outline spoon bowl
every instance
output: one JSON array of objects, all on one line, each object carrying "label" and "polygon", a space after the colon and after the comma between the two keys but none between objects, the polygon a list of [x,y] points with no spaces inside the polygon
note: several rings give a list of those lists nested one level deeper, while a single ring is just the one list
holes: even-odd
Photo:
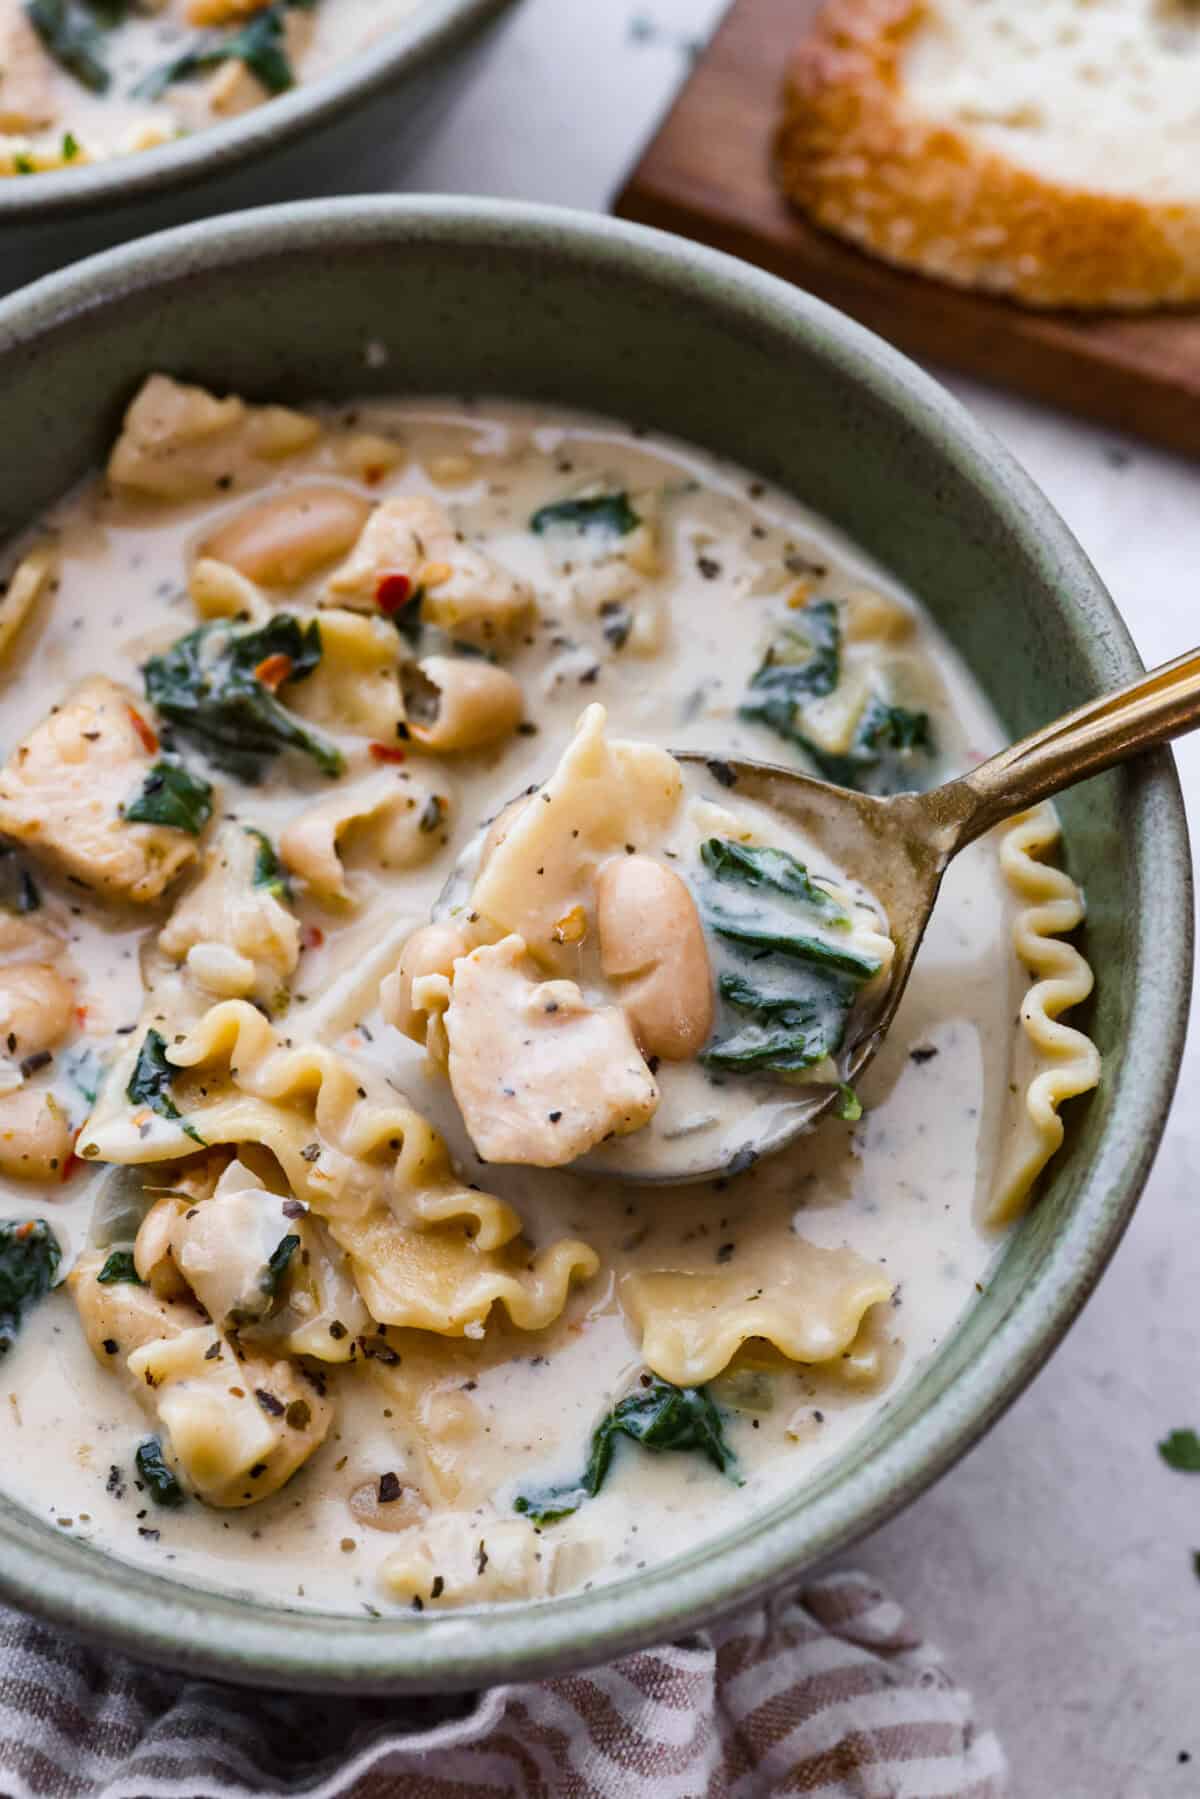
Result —
[{"label": "spoon bowl", "polygon": [[[574,1171],[635,1185],[679,1185],[731,1176],[791,1143],[846,1097],[846,1088],[867,1069],[897,1013],[948,865],[957,852],[996,826],[1084,779],[1200,725],[1200,650],[1195,650],[1076,710],[991,757],[964,775],[928,792],[876,796],[837,786],[779,765],[688,750],[673,752],[682,767],[708,771],[727,797],[747,802],[784,820],[881,905],[895,950],[887,984],[857,1000],[848,1016],[845,1038],[835,1058],[838,1082],[759,1078],[749,1122],[743,1110],[723,1125],[718,1112],[656,1139],[653,1160],[628,1156],[642,1132],[608,1142],[569,1165]],[[465,898],[481,860],[487,825],[467,845],[432,912],[442,918]]]},{"label": "spoon bowl", "polygon": [[[838,1061],[844,1082],[856,1081],[873,1059],[900,1005],[946,870],[955,854],[988,830],[1083,780],[1200,725],[1200,650],[1193,650],[1042,728],[957,779],[927,792],[879,797],[839,787],[777,765],[682,750],[675,758],[684,765],[704,764],[730,794],[762,806],[793,825],[882,903],[896,951],[888,983],[875,998],[854,1006]],[[605,1161],[605,1173],[628,1182],[697,1180],[737,1172],[737,1163],[778,1151],[814,1125],[839,1099],[839,1087],[812,1084],[794,1102],[764,1119],[764,1128],[743,1150],[706,1168],[652,1175]]]}]

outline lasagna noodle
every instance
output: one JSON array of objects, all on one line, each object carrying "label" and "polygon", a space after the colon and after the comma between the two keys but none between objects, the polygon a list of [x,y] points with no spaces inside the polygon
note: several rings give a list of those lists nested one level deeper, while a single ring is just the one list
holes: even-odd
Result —
[{"label": "lasagna noodle", "polygon": [[655,1374],[677,1386],[700,1385],[720,1375],[747,1342],[772,1343],[789,1361],[821,1363],[843,1355],[855,1341],[869,1308],[889,1301],[894,1285],[881,1268],[847,1249],[826,1250],[795,1237],[784,1254],[764,1252],[714,1272],[651,1271],[628,1274],[622,1281],[619,1294],[628,1317],[640,1335],[643,1359]]},{"label": "lasagna noodle", "polygon": [[[421,1115],[396,1096],[382,1096],[374,1079],[322,1044],[287,1047],[253,1005],[234,1000],[218,1004],[167,1055],[181,1073],[173,1095],[186,1123],[209,1145],[260,1143],[274,1154],[293,1192],[325,1220],[334,1239],[349,1256],[357,1284],[373,1317],[381,1323],[457,1335],[482,1328],[493,1305],[500,1303],[520,1329],[540,1330],[560,1314],[573,1281],[591,1278],[600,1265],[593,1249],[576,1239],[562,1239],[534,1253],[521,1236],[521,1219],[506,1202],[456,1182],[443,1141]],[[81,1135],[81,1154],[89,1159],[138,1164],[188,1155],[194,1146],[181,1124],[158,1120],[152,1134],[142,1137],[127,1105],[113,1100],[111,1082],[106,1098]]]},{"label": "lasagna noodle", "polygon": [[1020,907],[1013,924],[1013,943],[1020,962],[1034,979],[1021,1003],[1020,1020],[1024,1043],[1013,1105],[1003,1133],[1001,1159],[986,1211],[987,1224],[1004,1227],[1027,1206],[1036,1180],[1063,1142],[1064,1127],[1058,1110],[1064,1102],[1097,1087],[1102,1058],[1087,1034],[1061,1022],[1061,1014],[1086,1001],[1093,987],[1093,971],[1083,954],[1064,938],[1082,922],[1085,912],[1082,891],[1065,871],[1042,859],[1061,841],[1061,826],[1054,806],[1047,801],[1013,820],[1004,830],[999,851],[1003,874]]}]

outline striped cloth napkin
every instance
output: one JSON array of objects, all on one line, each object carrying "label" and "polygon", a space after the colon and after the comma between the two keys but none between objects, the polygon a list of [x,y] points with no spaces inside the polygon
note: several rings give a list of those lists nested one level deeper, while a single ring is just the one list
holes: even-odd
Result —
[{"label": "striped cloth napkin", "polygon": [[481,1695],[412,1700],[329,1700],[233,1689],[164,1675],[82,1648],[13,1613],[0,1611],[0,1796],[4,1799],[484,1799],[772,1799],[781,1794],[818,1799],[1000,1799],[1007,1790],[1002,1753],[993,1735],[973,1725],[969,1696],[952,1680],[894,1602],[862,1574],[826,1575],[756,1611],[672,1647],[636,1653],[609,1667],[533,1685],[500,1686]]}]

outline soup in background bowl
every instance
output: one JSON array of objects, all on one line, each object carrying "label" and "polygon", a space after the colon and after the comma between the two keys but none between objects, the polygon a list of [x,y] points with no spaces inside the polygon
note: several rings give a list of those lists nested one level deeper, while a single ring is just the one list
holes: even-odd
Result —
[{"label": "soup in background bowl", "polygon": [[0,11],[0,287],[4,292],[107,246],[190,219],[250,204],[386,185],[470,69],[473,52],[510,0],[150,0],[5,0]]},{"label": "soup in background bowl", "polygon": [[[0,343],[37,454],[10,494],[1,822],[6,880],[0,1249],[17,1290],[0,1486],[0,1576],[10,1597],[129,1647],[249,1680],[372,1688],[467,1684],[594,1659],[728,1610],[885,1515],[962,1451],[1049,1351],[1096,1276],[1135,1199],[1175,1070],[1188,968],[1187,855],[1168,761],[1096,781],[975,846],[954,869],[884,1056],[811,1137],[760,1163],[749,1139],[724,1180],[661,1190],[614,1181],[623,1156],[651,1175],[672,1145],[750,1117],[751,1096],[835,1076],[839,1031],[862,984],[886,979],[887,919],[810,845],[737,803],[721,754],[769,757],[878,792],[931,783],[1137,667],[1109,603],[1076,546],[1007,458],[922,375],[837,315],[737,265],[646,232],[528,208],[364,201],[225,221],[212,244],[184,232],[89,266],[5,307]],[[712,750],[707,771],[685,784],[670,748]]]}]

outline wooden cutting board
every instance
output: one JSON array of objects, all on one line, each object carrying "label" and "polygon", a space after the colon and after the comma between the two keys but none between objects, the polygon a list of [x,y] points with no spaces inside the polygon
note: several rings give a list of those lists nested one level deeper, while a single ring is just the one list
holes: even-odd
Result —
[{"label": "wooden cutting board", "polygon": [[1200,312],[1133,317],[1039,313],[892,269],[808,225],[777,196],[770,177],[770,142],[787,57],[821,0],[735,0],[676,103],[619,196],[615,209],[621,216],[700,239],[769,269],[841,308],[902,348],[920,357],[950,365],[1193,456],[1200,455]]}]

